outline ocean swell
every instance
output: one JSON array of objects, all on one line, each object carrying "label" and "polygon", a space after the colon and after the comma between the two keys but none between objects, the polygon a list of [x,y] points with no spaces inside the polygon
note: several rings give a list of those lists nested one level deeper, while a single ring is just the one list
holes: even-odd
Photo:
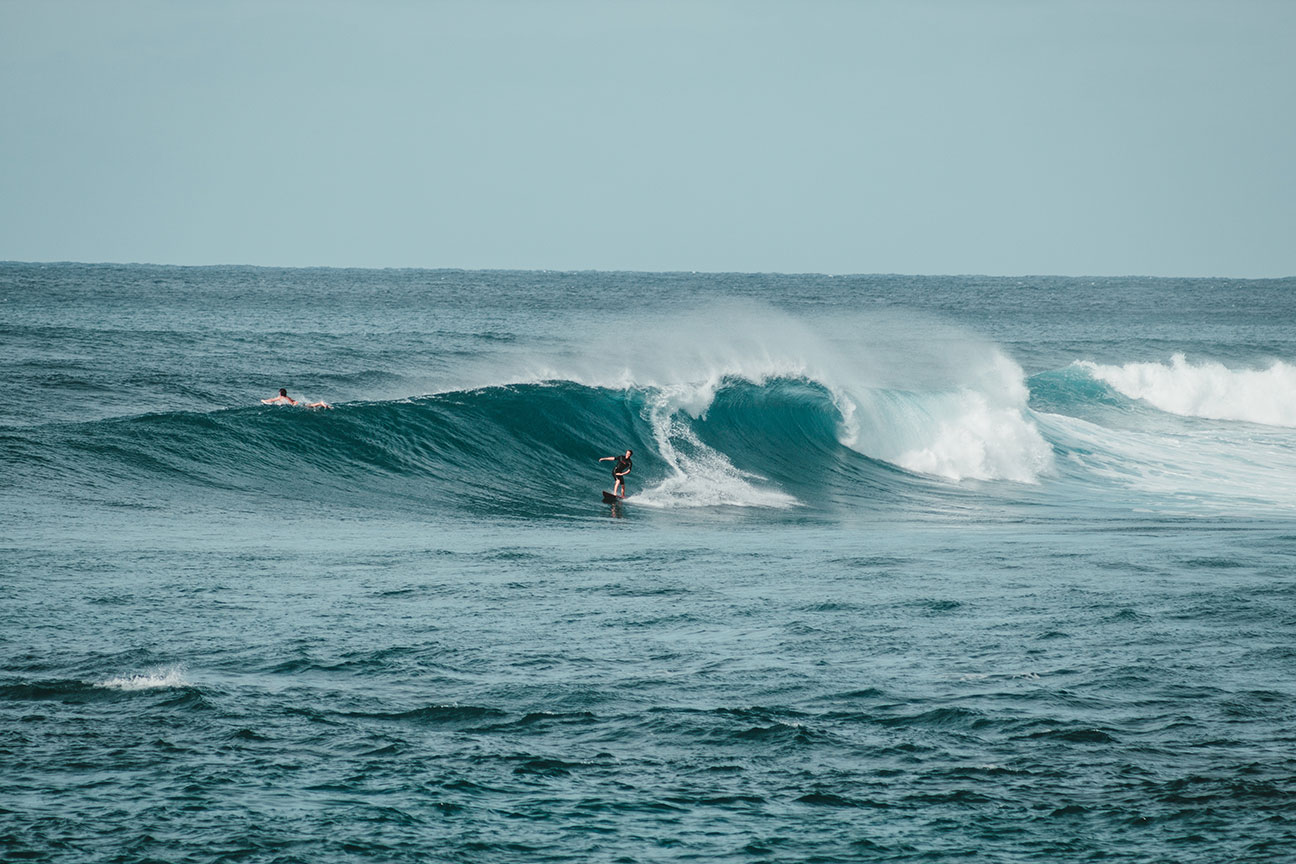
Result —
[{"label": "ocean swell", "polygon": [[[512,511],[522,500],[529,515],[568,514],[612,481],[602,458],[628,448],[637,452],[629,493],[643,505],[666,509],[725,506],[783,509],[831,500],[887,499],[934,479],[1033,482],[1052,471],[1052,449],[1036,427],[1020,367],[995,347],[947,325],[882,317],[811,322],[768,308],[744,303],[664,322],[622,351],[594,344],[575,354],[540,355],[495,371],[495,383],[402,399],[341,403],[331,411],[260,405],[210,411],[173,411],[15,429],[6,445],[42,461],[67,480],[71,495],[104,494],[131,506],[149,506],[160,489],[206,490],[382,507]],[[718,318],[729,326],[709,336],[699,328]]]}]

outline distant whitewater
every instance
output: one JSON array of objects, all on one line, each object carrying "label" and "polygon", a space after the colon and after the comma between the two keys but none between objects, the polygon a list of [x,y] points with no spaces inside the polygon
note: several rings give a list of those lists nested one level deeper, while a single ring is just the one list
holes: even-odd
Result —
[{"label": "distant whitewater", "polygon": [[189,686],[189,682],[184,677],[184,667],[173,665],[133,674],[113,677],[100,682],[97,686],[107,689],[130,692],[159,689],[168,689]]},{"label": "distant whitewater", "polygon": [[1182,353],[1177,353],[1166,363],[1130,363],[1122,365],[1105,365],[1086,360],[1076,362],[1077,366],[1129,398],[1143,400],[1160,410],[1184,416],[1241,421],[1296,428],[1296,366],[1276,360],[1263,369],[1232,369],[1219,362],[1205,360],[1191,364]]}]

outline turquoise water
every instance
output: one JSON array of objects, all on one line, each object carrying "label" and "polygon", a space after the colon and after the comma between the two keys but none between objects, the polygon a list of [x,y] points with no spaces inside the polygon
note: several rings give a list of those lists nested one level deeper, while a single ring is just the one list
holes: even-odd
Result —
[{"label": "turquoise water", "polygon": [[[0,264],[0,855],[18,861],[1081,861],[1291,861],[1296,845],[1296,281],[1269,281],[326,270]],[[626,504],[604,506],[612,453],[636,451]],[[332,410],[261,405],[281,386]]]}]

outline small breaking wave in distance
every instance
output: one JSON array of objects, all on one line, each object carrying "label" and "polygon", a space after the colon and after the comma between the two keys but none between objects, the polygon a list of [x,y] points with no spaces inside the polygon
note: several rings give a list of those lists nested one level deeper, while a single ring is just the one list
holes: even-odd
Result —
[{"label": "small breaking wave in distance", "polygon": [[1177,415],[1209,419],[1242,421],[1284,427],[1296,427],[1296,366],[1276,360],[1264,369],[1245,368],[1235,369],[1216,361],[1189,362],[1183,353],[1175,353],[1168,363],[1145,362],[1111,365],[1079,360],[1075,364],[1097,380],[1104,382],[1128,398],[1142,400],[1160,410]]},{"label": "small breaking wave in distance", "polygon": [[184,676],[184,668],[179,665],[158,667],[130,675],[113,677],[100,682],[96,686],[106,689],[122,691],[136,691],[178,688],[191,686]]}]

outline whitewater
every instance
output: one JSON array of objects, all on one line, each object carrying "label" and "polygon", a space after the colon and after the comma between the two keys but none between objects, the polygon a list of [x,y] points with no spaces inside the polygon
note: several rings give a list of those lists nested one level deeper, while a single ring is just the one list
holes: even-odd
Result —
[{"label": "whitewater", "polygon": [[[1294,854],[1296,608],[1296,281],[354,270],[1,263],[0,288],[0,752],[9,793],[0,803],[0,853],[34,860],[465,861],[733,860],[1286,861]],[[603,505],[611,454],[635,450],[626,504]],[[330,409],[261,404],[280,389]]]}]

